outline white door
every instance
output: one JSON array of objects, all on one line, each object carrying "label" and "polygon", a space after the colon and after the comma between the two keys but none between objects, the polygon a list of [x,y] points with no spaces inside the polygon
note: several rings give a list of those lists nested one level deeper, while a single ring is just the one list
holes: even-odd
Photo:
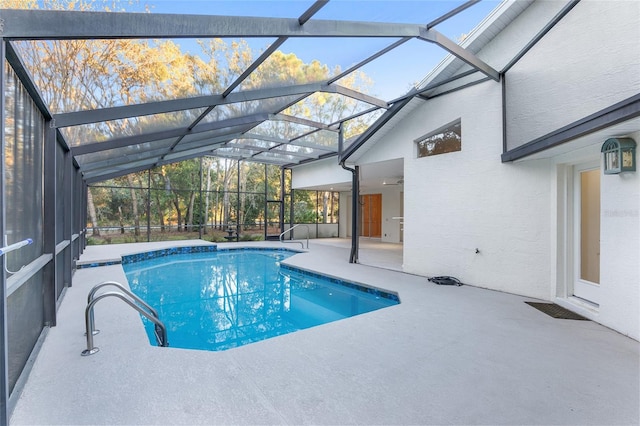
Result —
[{"label": "white door", "polygon": [[574,167],[574,286],[573,295],[595,304],[599,304],[600,272],[600,184],[601,172],[598,164],[591,163]]}]

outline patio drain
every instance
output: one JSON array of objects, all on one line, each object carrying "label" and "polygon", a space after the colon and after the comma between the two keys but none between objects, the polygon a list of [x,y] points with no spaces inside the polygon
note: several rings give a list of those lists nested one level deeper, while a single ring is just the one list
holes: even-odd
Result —
[{"label": "patio drain", "polygon": [[531,302],[525,301],[525,303],[554,318],[561,319],[584,320],[588,320],[588,319],[565,308],[556,304],[551,303],[547,303]]}]

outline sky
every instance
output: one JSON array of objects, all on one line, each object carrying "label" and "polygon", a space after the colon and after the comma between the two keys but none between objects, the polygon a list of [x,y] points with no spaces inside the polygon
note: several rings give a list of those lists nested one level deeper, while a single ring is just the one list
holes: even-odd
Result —
[{"label": "sky", "polygon": [[[443,49],[424,41],[412,40],[361,69],[375,82],[370,93],[387,101],[403,95],[432,70],[447,54]],[[466,1],[406,0],[332,0],[311,18],[314,19],[425,24],[464,3]],[[127,11],[142,11],[146,9],[153,13],[197,14],[289,18],[297,18],[313,4],[313,0],[290,0],[282,1],[262,0],[258,1],[222,0],[141,0],[127,7]],[[347,40],[337,38],[309,39],[291,38],[280,49],[286,53],[294,53],[304,61],[309,62],[315,59],[332,67],[339,66],[344,70],[394,42],[395,39],[380,38],[354,39]],[[483,0],[434,28],[456,42],[469,32],[500,3],[496,0]],[[197,55],[199,48],[194,40],[176,40],[182,49]],[[253,50],[258,51],[267,47],[272,40],[264,39],[253,39],[250,43]]]}]

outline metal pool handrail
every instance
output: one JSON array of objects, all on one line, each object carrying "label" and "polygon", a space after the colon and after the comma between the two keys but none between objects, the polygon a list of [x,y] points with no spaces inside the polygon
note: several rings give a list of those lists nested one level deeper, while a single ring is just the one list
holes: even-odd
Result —
[{"label": "metal pool handrail", "polygon": [[[93,298],[91,294],[95,294],[95,287],[90,294],[90,301],[85,310],[85,321],[87,345],[87,349],[83,350],[81,355],[86,356],[94,354],[98,352],[99,348],[94,346],[93,341],[94,331],[94,320],[93,309],[96,303],[101,300],[108,297],[116,297],[122,300],[137,311],[155,324],[155,334],[158,346],[166,347],[170,345],[167,340],[167,334],[165,325],[159,319],[156,311],[143,301],[142,302],[144,309],[133,300],[140,301],[142,300],[125,289],[118,283],[115,283],[117,287],[122,289],[133,298],[126,297],[124,293],[118,292],[107,292]],[[112,281],[96,287],[107,285],[114,285]]]},{"label": "metal pool handrail", "polygon": [[304,226],[307,230],[306,247],[308,250],[309,246],[309,237],[310,233],[309,226],[305,224],[296,224],[290,228],[280,234],[279,239],[281,243],[300,243],[303,249],[305,248],[303,242],[290,240],[291,241],[285,241],[283,240],[283,236],[287,233],[293,231],[296,227],[300,226]]},{"label": "metal pool handrail", "polygon": [[[89,305],[95,297],[96,292],[102,287],[111,286],[117,287],[119,290],[131,298],[141,305],[151,313],[157,318],[160,318],[156,310],[145,302],[145,301],[134,294],[127,289],[121,284],[117,282],[113,281],[105,281],[93,287],[89,293],[87,299],[87,304]],[[93,327],[91,330],[93,335],[99,334],[99,330],[95,330],[95,322],[94,315],[93,311],[90,312]]]}]

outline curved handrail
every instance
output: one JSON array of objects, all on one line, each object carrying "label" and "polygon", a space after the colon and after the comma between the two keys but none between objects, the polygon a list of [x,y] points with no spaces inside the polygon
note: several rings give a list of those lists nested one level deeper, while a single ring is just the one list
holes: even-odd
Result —
[{"label": "curved handrail", "polygon": [[[25,246],[33,243],[33,240],[31,238],[9,245],[8,244],[8,236],[4,234],[4,247],[0,248],[0,256],[1,256],[15,250]],[[12,275],[17,273],[24,269],[26,265],[22,265],[17,271],[12,271],[8,269],[7,264],[7,256],[3,256],[3,262],[4,270],[8,273]]]},{"label": "curved handrail", "polygon": [[96,303],[101,300],[108,297],[115,297],[119,298],[143,315],[155,324],[156,328],[156,337],[158,345],[164,347],[170,346],[167,340],[167,334],[165,325],[155,316],[149,312],[143,309],[133,301],[128,298],[123,294],[118,292],[106,292],[94,298],[88,305],[85,310],[85,321],[87,345],[87,349],[82,351],[82,355],[85,356],[94,354],[98,352],[99,348],[93,346],[93,333],[90,331],[94,328],[92,311]]},{"label": "curved handrail", "polygon": [[306,227],[307,231],[307,236],[306,240],[307,242],[306,247],[308,250],[309,246],[309,237],[310,233],[309,226],[305,224],[296,224],[290,228],[280,234],[279,239],[281,243],[300,243],[303,249],[305,248],[303,243],[300,241],[295,241],[293,240],[289,241],[285,241],[283,240],[283,236],[287,233],[293,231],[296,227],[301,226],[302,226]]},{"label": "curved handrail", "polygon": [[[149,305],[143,300],[127,289],[121,284],[117,282],[113,281],[105,281],[93,287],[89,293],[87,299],[87,304],[90,304],[94,297],[96,292],[101,288],[107,286],[112,286],[116,287],[128,296],[130,297],[145,308],[156,317],[159,318],[158,312],[154,308]],[[91,311],[92,321],[93,326],[95,327],[95,321],[93,311]],[[99,333],[99,330],[94,330],[96,329],[92,327],[91,332],[95,335]]]}]

